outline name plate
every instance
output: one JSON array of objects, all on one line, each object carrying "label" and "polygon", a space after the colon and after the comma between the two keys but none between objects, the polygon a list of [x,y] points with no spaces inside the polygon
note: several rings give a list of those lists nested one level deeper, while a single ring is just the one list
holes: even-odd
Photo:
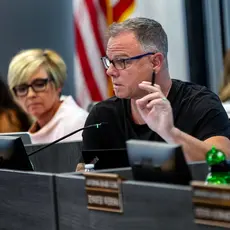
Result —
[{"label": "name plate", "polygon": [[88,209],[104,211],[113,212],[123,213],[123,205],[121,189],[121,183],[122,179],[116,174],[105,174],[101,173],[87,172],[88,173],[84,173],[85,177],[85,186],[87,195],[88,205]]},{"label": "name plate", "polygon": [[193,191],[192,198],[194,214],[196,223],[227,228],[230,228],[230,185],[217,185],[205,184],[204,182],[194,181],[191,183]]}]

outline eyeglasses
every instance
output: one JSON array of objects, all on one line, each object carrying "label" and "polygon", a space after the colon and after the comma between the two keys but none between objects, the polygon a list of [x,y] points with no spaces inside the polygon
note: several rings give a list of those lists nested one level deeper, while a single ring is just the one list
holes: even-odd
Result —
[{"label": "eyeglasses", "polygon": [[32,88],[35,93],[36,91],[36,93],[45,91],[48,83],[51,81],[53,81],[53,78],[48,78],[44,79],[40,78],[35,80],[30,84],[22,84],[14,87],[13,90],[16,96],[18,97],[22,97],[27,95],[30,87]]},{"label": "eyeglasses", "polygon": [[111,63],[112,63],[115,68],[119,70],[125,69],[129,63],[130,65],[131,63],[131,61],[134,60],[141,59],[141,58],[146,56],[156,54],[153,52],[149,52],[147,53],[127,58],[122,58],[111,60],[106,56],[102,57],[101,59],[106,70],[107,69],[110,67]]}]

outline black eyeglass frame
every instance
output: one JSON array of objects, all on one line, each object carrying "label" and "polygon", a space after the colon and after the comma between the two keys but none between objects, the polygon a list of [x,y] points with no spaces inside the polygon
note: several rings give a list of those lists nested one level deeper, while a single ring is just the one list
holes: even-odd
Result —
[{"label": "black eyeglass frame", "polygon": [[[157,53],[155,52],[149,52],[139,55],[127,58],[123,58],[112,60],[110,60],[107,56],[101,57],[101,59],[105,69],[108,69],[112,63],[114,67],[119,70],[126,69],[126,63],[127,61],[141,59],[141,58],[149,55],[153,55]],[[116,61],[121,61],[122,64],[123,62],[123,68],[117,68],[115,62]],[[110,65],[108,66],[106,61],[107,59],[110,63]]]},{"label": "black eyeglass frame", "polygon": [[[16,85],[13,89],[13,93],[14,91],[15,96],[19,97],[23,97],[27,95],[29,91],[29,88],[33,88],[31,89],[36,93],[43,92],[45,91],[47,86],[49,82],[54,81],[53,77],[49,77],[47,78],[38,78],[34,80],[31,84],[21,84],[17,86]],[[37,81],[42,81],[40,80],[44,81],[44,89],[40,90],[37,90],[34,83]],[[20,87],[23,86],[26,88],[26,93],[22,95],[18,95],[17,90],[18,87]]]}]

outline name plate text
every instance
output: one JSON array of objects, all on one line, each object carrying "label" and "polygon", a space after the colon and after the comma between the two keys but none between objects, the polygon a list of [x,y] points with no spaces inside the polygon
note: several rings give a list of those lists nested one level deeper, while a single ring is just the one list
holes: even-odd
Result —
[{"label": "name plate text", "polygon": [[121,178],[116,174],[105,174],[101,173],[87,172],[88,173],[84,173],[85,177],[85,185],[88,203],[88,209],[104,211],[122,213],[123,211],[123,205],[121,187]]},{"label": "name plate text", "polygon": [[230,185],[217,185],[205,184],[204,182],[194,181],[193,180],[192,184],[193,194],[192,192],[193,197],[192,198],[194,214],[196,223],[227,228],[230,228]]}]

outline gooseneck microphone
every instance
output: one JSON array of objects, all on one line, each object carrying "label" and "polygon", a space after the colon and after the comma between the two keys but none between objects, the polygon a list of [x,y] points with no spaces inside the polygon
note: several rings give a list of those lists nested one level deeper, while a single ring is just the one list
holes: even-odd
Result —
[{"label": "gooseneck microphone", "polygon": [[34,151],[28,154],[28,156],[31,156],[40,151],[44,149],[61,141],[64,139],[65,139],[70,136],[71,136],[76,133],[81,131],[84,130],[92,128],[99,128],[103,125],[107,125],[109,123],[107,122],[102,122],[100,123],[89,125],[74,131],[54,141]]}]

